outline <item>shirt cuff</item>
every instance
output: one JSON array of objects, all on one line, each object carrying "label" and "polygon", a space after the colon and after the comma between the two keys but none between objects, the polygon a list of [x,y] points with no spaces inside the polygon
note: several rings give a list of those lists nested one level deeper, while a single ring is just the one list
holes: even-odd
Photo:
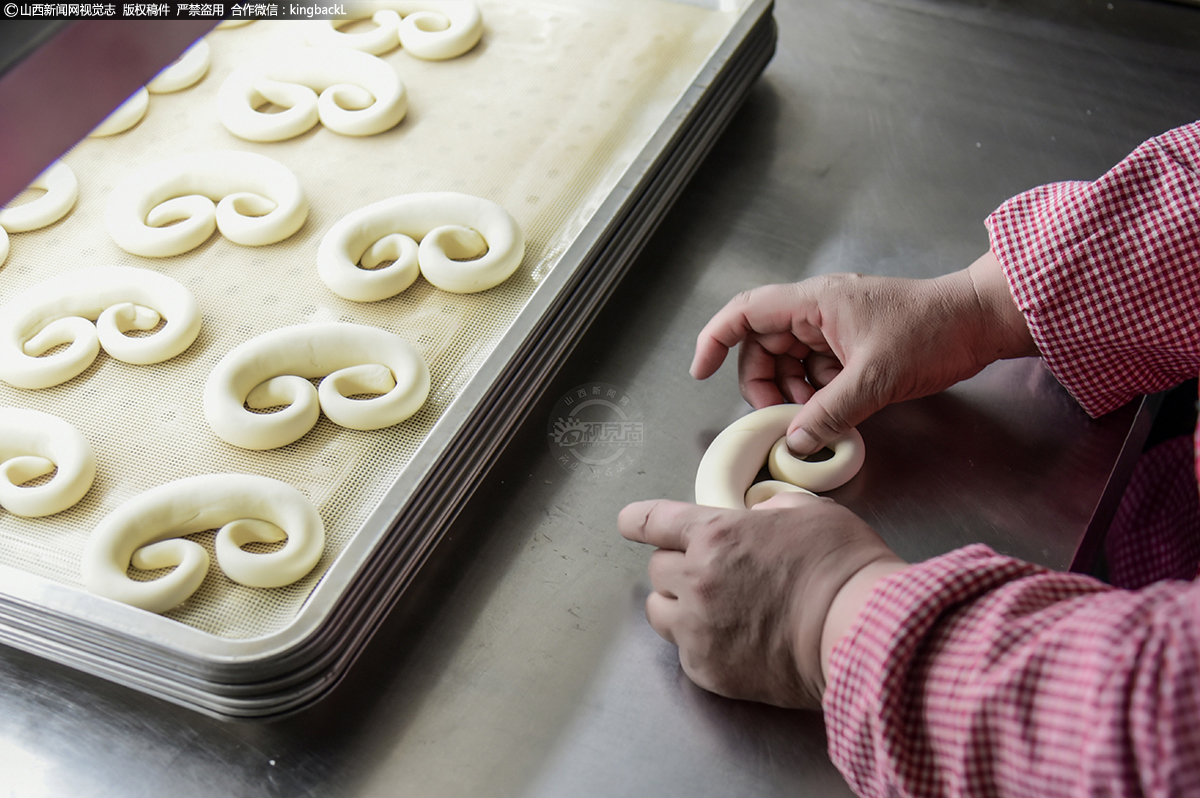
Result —
[{"label": "shirt cuff", "polygon": [[[827,686],[823,700],[830,757],[859,796],[888,795],[889,785],[910,784],[919,777],[920,762],[902,754],[914,746],[907,732],[919,724],[902,700],[918,648],[943,616],[1000,585],[1019,578],[1047,572],[1046,568],[997,554],[986,545],[975,544],[910,567],[882,579],[874,588],[856,622],[831,652]],[[895,772],[912,766],[915,772]]]},{"label": "shirt cuff", "polygon": [[1002,265],[1012,293],[1050,370],[1090,415],[1097,416],[1120,407],[1136,395],[1166,389],[1200,372],[1200,340],[1193,320],[1200,316],[1200,278],[1194,266],[1200,258],[1200,216],[1195,211],[1195,198],[1200,196],[1200,126],[1199,122],[1149,140],[1097,181],[1049,184],[1021,194],[1003,203],[987,220],[992,250]]}]

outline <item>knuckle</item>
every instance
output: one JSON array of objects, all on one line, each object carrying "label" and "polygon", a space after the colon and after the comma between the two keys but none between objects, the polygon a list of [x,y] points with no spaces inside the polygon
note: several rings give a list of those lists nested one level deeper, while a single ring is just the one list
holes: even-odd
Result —
[{"label": "knuckle", "polygon": [[758,289],[747,289],[741,291],[734,295],[729,304],[736,307],[752,304]]}]

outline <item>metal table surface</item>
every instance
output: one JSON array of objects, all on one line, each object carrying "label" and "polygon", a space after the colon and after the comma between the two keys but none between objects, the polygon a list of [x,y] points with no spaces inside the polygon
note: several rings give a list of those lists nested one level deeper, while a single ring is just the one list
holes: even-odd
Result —
[{"label": "metal table surface", "polygon": [[[1042,182],[1094,178],[1147,137],[1192,119],[1200,106],[1200,10],[1144,0],[778,0],[779,50],[767,73],[627,279],[359,662],[328,698],[300,715],[267,724],[222,723],[11,649],[0,648],[0,796],[704,796],[843,795],[849,792],[825,754],[820,716],[719,699],[693,687],[679,669],[674,649],[653,635],[642,615],[649,550],[621,540],[614,518],[625,502],[648,497],[690,498],[695,465],[714,434],[743,411],[731,363],[705,384],[686,374],[695,335],[712,312],[740,289],[837,270],[929,277],[965,266],[988,246],[982,218],[1005,197]],[[869,449],[863,474],[835,495],[873,523],[903,557],[922,559],[975,540],[1059,568],[1070,565],[1130,435],[1136,448],[1135,406],[1089,421],[1036,360],[1002,362],[945,394],[888,408],[860,427]],[[615,475],[560,467],[547,434],[556,401],[572,387],[596,381],[617,385],[639,410],[645,443],[627,452],[633,466]]]}]

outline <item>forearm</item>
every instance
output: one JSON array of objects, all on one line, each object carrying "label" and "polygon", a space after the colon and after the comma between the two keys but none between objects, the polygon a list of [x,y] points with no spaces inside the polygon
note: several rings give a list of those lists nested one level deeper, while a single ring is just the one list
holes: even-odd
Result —
[{"label": "forearm", "polygon": [[1200,123],[1193,123],[1146,142],[1095,182],[1060,183],[1038,187],[1008,200],[987,219],[992,247],[1038,348],[1052,372],[1090,414],[1099,415],[1120,406],[1136,395],[1166,389],[1200,372],[1200,335],[1194,322],[1200,311]]},{"label": "forearm", "polygon": [[820,644],[821,670],[828,684],[830,655],[836,645],[848,633],[863,610],[875,586],[884,578],[908,567],[908,563],[896,557],[874,562],[863,568],[846,582],[834,597],[824,623]]},{"label": "forearm", "polygon": [[1085,576],[1055,573],[973,546],[878,579],[855,623],[833,648],[824,703],[832,758],[860,795],[1037,795],[1127,794],[1178,795],[1200,786],[1200,764],[1188,752],[1200,749],[1200,633],[1193,620],[1200,615],[1200,589],[1189,583],[1164,583],[1140,592],[1117,591]]}]

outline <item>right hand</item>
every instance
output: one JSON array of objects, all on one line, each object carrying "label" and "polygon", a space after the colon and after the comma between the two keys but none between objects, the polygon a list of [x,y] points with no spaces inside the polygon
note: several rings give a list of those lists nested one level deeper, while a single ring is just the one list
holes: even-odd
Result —
[{"label": "right hand", "polygon": [[888,404],[933,394],[974,375],[994,360],[1039,354],[1027,325],[1011,294],[999,263],[990,252],[964,270],[935,279],[919,280],[846,274],[816,277],[797,284],[764,286],[738,295],[713,317],[699,335],[691,374],[703,380],[718,370],[729,349],[740,343],[738,365],[741,394],[756,408],[787,402],[804,404],[788,429],[788,446],[799,456],[811,454]]}]

